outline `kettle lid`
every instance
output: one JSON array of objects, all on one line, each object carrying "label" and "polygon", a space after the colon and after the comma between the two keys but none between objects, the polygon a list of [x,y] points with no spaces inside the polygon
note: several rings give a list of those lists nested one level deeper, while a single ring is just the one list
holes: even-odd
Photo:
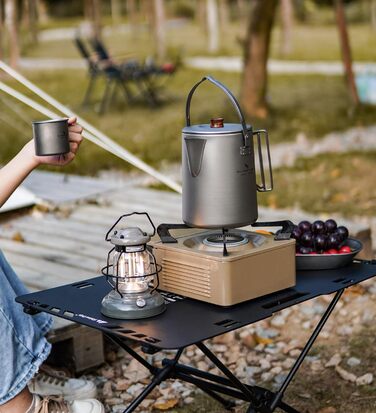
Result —
[{"label": "kettle lid", "polygon": [[[186,126],[181,131],[186,134],[201,135],[218,135],[239,133],[243,133],[243,129],[242,124],[238,123],[223,123],[223,127],[211,127],[212,123],[210,124],[200,124],[196,125]],[[248,131],[252,131],[251,125],[246,125]]]}]

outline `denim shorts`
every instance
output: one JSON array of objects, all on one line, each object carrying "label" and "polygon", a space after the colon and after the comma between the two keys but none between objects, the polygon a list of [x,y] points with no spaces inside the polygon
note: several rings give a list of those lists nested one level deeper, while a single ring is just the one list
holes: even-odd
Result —
[{"label": "denim shorts", "polygon": [[14,301],[16,296],[28,293],[26,288],[17,276],[5,258],[0,250],[0,373],[0,406],[13,398],[23,390],[36,373],[39,367],[46,359],[50,352],[51,346],[44,337],[49,330],[52,323],[52,319],[49,315],[42,313],[32,316],[25,314],[22,306]]}]

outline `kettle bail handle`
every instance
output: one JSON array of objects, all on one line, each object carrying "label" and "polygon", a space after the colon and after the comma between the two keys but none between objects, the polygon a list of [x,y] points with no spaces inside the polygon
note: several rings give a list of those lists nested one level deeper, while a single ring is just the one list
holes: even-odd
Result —
[{"label": "kettle bail handle", "polygon": [[186,103],[186,126],[191,126],[190,110],[191,100],[194,93],[198,86],[206,80],[207,80],[219,88],[225,93],[232,103],[236,110],[240,119],[243,131],[244,142],[244,146],[240,148],[241,155],[246,155],[250,153],[250,133],[248,132],[243,113],[236,99],[230,90],[220,82],[211,76],[205,76],[198,82],[193,86],[188,95]]}]

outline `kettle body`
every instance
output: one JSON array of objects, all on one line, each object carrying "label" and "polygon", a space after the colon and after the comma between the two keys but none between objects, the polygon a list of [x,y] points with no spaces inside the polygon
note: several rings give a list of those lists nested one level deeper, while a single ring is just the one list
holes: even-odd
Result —
[{"label": "kettle body", "polygon": [[208,125],[199,125],[184,128],[182,134],[183,206],[183,221],[190,226],[206,228],[227,228],[240,227],[255,222],[258,218],[256,180],[253,150],[245,155],[241,155],[239,149],[244,141],[242,131],[238,124],[224,124],[223,129],[212,128]]},{"label": "kettle body", "polygon": [[[182,183],[183,189],[182,204],[183,221],[187,226],[205,228],[236,228],[254,223],[258,219],[257,191],[268,191],[272,189],[272,177],[268,139],[266,135],[271,187],[266,188],[261,146],[261,135],[264,131],[253,132],[251,126],[245,124],[244,118],[235,98],[227,88],[219,82],[211,77],[207,76],[193,87],[188,97],[186,111],[187,125],[182,131]],[[241,117],[241,123],[224,123],[222,118],[212,119],[210,124],[190,125],[190,101],[194,91],[203,80],[208,80],[223,89],[233,102]],[[253,137],[255,133],[257,136],[260,167],[263,182],[262,186],[256,183],[256,177],[253,144]]]}]

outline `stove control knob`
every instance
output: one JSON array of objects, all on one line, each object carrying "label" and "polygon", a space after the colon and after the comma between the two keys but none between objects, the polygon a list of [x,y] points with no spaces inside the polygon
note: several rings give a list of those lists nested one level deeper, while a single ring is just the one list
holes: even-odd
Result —
[{"label": "stove control knob", "polygon": [[138,298],[136,302],[136,305],[141,308],[145,307],[146,303],[146,301],[142,298]]}]

